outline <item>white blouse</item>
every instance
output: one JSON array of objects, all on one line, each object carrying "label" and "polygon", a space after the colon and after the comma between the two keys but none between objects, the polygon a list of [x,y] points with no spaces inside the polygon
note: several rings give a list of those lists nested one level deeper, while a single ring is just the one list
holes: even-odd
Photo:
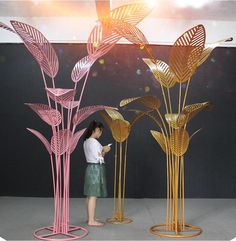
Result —
[{"label": "white blouse", "polygon": [[102,146],[98,140],[92,137],[90,137],[84,141],[83,146],[86,159],[87,162],[90,163],[104,163],[104,158],[101,153],[102,153],[103,146]]}]

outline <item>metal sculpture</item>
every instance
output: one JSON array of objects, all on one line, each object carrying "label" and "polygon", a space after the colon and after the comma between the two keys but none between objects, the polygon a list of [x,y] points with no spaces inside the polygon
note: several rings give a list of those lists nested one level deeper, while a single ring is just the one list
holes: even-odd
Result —
[{"label": "metal sculpture", "polygon": [[[122,36],[119,32],[124,32],[118,28],[126,25],[130,28],[135,28],[135,25],[148,15],[152,9],[148,7],[145,3],[136,3],[122,6],[113,10],[100,21],[96,24],[89,37],[87,45],[88,55],[78,61],[72,70],[71,77],[74,83],[74,89],[56,88],[55,79],[59,69],[59,62],[55,51],[52,46],[42,33],[30,25],[14,20],[10,21],[13,29],[5,24],[0,22],[0,27],[18,35],[22,40],[25,46],[32,55],[39,65],[41,72],[48,104],[36,103],[25,103],[45,122],[52,127],[52,137],[50,142],[37,130],[26,128],[41,140],[49,154],[50,158],[52,173],[54,200],[54,217],[52,225],[43,227],[38,229],[34,232],[34,237],[44,240],[55,240],[60,239],[64,241],[78,239],[87,235],[88,231],[86,228],[69,224],[69,187],[71,154],[75,149],[80,138],[86,129],[82,129],[76,132],[76,127],[83,121],[95,112],[104,109],[115,109],[112,107],[100,105],[80,108],[82,98],[91,66],[100,57],[108,52]],[[84,82],[78,100],[75,100],[77,87],[77,83],[82,80],[85,75]],[[74,232],[79,231],[80,235]]]},{"label": "metal sculpture", "polygon": [[[145,113],[139,113],[135,114],[131,122],[125,120],[121,113],[113,109],[104,109],[106,110],[99,112],[107,124],[111,131],[113,137],[115,141],[115,147],[114,170],[114,188],[113,201],[114,199],[113,208],[113,216],[107,219],[107,222],[113,224],[130,224],[133,220],[129,217],[125,217],[125,203],[126,181],[126,172],[127,160],[128,138],[130,133],[134,125]],[[123,151],[123,142],[125,146],[124,153]]]},{"label": "metal sculpture", "polygon": [[[206,102],[186,105],[186,100],[190,82],[192,76],[196,71],[197,67],[201,65],[209,56],[212,50],[222,42],[231,41],[232,38],[220,41],[211,45],[207,48],[204,48],[205,42],[205,30],[203,25],[197,25],[189,30],[179,37],[171,48],[169,60],[169,64],[157,59],[153,58],[153,55],[143,60],[149,67],[161,87],[166,112],[163,117],[160,111],[160,102],[159,98],[147,96],[141,97],[134,97],[125,99],[120,102],[120,107],[125,106],[131,103],[138,103],[147,108],[147,110],[143,110],[131,109],[138,114],[142,113],[152,119],[161,131],[151,130],[152,135],[166,154],[167,180],[167,195],[166,224],[158,224],[151,227],[150,232],[156,235],[172,238],[188,238],[196,236],[202,233],[202,228],[190,225],[185,223],[184,214],[184,155],[187,151],[190,140],[199,130],[195,131],[190,137],[186,128],[190,120],[201,111],[205,109],[210,109],[212,105],[210,102]],[[171,99],[170,89],[179,83],[179,93],[178,103],[175,107]],[[182,85],[187,82],[184,95],[182,98]],[[177,109],[176,113],[173,108]]]}]

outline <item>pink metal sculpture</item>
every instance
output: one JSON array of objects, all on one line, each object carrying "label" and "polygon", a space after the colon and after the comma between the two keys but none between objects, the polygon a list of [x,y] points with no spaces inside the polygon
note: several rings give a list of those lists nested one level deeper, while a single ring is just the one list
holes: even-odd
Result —
[{"label": "pink metal sculpture", "polygon": [[[80,108],[81,101],[89,73],[90,68],[97,59],[109,51],[122,36],[134,43],[147,43],[145,36],[134,26],[141,21],[152,10],[144,3],[137,3],[123,6],[113,10],[96,25],[90,34],[87,45],[88,55],[77,62],[72,71],[71,77],[75,84],[73,89],[56,88],[55,80],[59,67],[59,62],[56,53],[51,45],[41,32],[29,25],[18,21],[10,21],[14,29],[1,22],[0,27],[18,35],[39,65],[41,70],[45,91],[47,98],[48,104],[36,103],[25,103],[45,122],[52,127],[52,135],[50,143],[41,133],[36,130],[28,128],[27,129],[41,140],[49,154],[50,158],[52,172],[54,200],[54,220],[52,225],[39,228],[34,233],[34,237],[44,240],[60,240],[67,241],[81,238],[87,235],[88,231],[86,228],[69,224],[69,194],[70,166],[71,154],[75,149],[80,138],[84,134],[85,128],[75,132],[77,126],[92,114],[97,111],[114,107],[98,105]],[[85,78],[79,98],[79,100],[75,100],[77,84],[85,75]],[[74,232],[79,230],[80,234]]]}]

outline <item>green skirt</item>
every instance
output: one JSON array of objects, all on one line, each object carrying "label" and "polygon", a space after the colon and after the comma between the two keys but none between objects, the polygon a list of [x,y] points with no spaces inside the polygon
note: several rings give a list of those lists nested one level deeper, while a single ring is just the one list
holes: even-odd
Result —
[{"label": "green skirt", "polygon": [[84,195],[88,196],[103,197],[107,197],[107,190],[106,177],[106,173],[105,164],[88,164],[85,171],[84,191]]}]

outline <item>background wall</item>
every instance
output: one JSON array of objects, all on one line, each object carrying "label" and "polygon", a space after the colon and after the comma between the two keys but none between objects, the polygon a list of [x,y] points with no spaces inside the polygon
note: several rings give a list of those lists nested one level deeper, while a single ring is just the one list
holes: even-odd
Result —
[{"label": "background wall", "polygon": [[[1,105],[0,114],[0,143],[1,151],[0,164],[0,195],[9,196],[52,196],[52,186],[50,162],[48,154],[38,139],[26,130],[26,126],[38,130],[49,139],[51,135],[50,127],[39,119],[34,112],[24,105],[25,102],[40,103],[47,103],[39,68],[23,44],[0,44],[0,101]],[[235,106],[236,100],[235,68],[236,48],[217,48],[206,63],[198,69],[191,82],[187,104],[208,101],[213,102],[214,106],[211,112],[201,112],[190,124],[188,129],[190,134],[199,128],[204,128],[191,141],[188,151],[185,157],[185,182],[186,197],[193,198],[236,198],[236,152],[235,143],[236,129],[235,124],[236,110]],[[132,45],[116,45],[105,57],[95,63],[91,70],[81,106],[104,104],[118,107],[120,100],[127,97],[145,95],[156,95],[162,98],[161,91],[159,86],[142,60],[146,55],[144,51]],[[150,134],[149,130],[157,128],[149,118],[143,118],[135,127],[130,135],[128,147],[127,178],[127,197],[150,198],[166,197],[166,172],[165,155]],[[86,55],[86,44],[53,44],[60,60],[60,70],[56,79],[56,87],[73,87],[73,83],[70,77],[71,71],[77,60]],[[76,150],[72,155],[71,170],[71,197],[83,197],[83,181],[86,164],[81,140]],[[113,153],[109,153],[106,158],[109,197],[113,196]],[[169,46],[152,46],[159,60],[168,61]],[[110,132],[107,128],[100,140],[103,145],[113,142]],[[99,114],[95,114],[81,124],[81,128],[87,126],[90,121],[94,119],[101,120]],[[128,120],[131,116],[126,110],[121,111]],[[81,88],[82,81],[78,87]]]}]

